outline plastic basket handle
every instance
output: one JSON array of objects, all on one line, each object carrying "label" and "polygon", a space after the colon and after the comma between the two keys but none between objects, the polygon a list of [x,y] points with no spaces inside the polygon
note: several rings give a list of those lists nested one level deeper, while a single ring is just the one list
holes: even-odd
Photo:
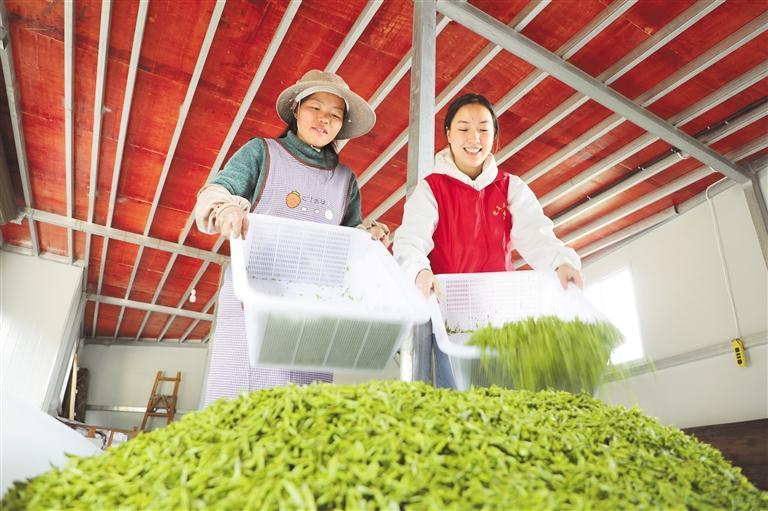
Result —
[{"label": "plastic basket handle", "polygon": [[230,263],[235,295],[242,300],[248,294],[248,279],[246,267],[246,257],[244,253],[247,246],[246,240],[241,239],[233,234],[229,239],[230,245]]}]

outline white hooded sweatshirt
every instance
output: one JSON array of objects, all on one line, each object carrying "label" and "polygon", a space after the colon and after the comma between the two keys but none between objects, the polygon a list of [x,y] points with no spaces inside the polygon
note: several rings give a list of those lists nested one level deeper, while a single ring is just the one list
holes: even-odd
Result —
[{"label": "white hooded sweatshirt", "polygon": [[[535,270],[554,270],[562,264],[567,263],[577,269],[581,268],[580,258],[574,250],[564,245],[553,233],[554,225],[544,213],[540,203],[527,185],[518,176],[510,175],[507,202],[513,221],[511,232],[512,247],[517,250],[527,263]],[[409,279],[413,281],[422,269],[431,269],[428,255],[434,248],[433,236],[439,217],[438,206],[429,184],[422,178],[405,204],[402,225],[396,230],[393,248],[394,257],[400,263]],[[499,171],[492,153],[484,161],[481,173],[473,180],[457,168],[449,146],[436,154],[433,173],[448,175],[479,191],[490,185],[496,178]]]}]

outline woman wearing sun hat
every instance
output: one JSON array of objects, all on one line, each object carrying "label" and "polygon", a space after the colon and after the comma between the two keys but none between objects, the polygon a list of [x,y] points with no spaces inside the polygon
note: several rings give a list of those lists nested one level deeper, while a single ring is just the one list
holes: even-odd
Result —
[{"label": "woman wearing sun hat", "polygon": [[[276,102],[277,113],[288,126],[278,139],[254,138],[239,149],[215,178],[199,191],[195,211],[197,227],[204,233],[243,237],[247,231],[246,213],[251,212],[329,224],[364,228],[385,245],[389,244],[389,230],[382,224],[361,225],[360,193],[354,173],[339,161],[335,146],[337,140],[354,138],[366,134],[373,126],[377,117],[370,105],[351,90],[341,77],[333,73],[311,69],[296,83],[283,91]],[[218,301],[216,329],[213,340],[203,402],[205,406],[220,397],[235,397],[242,391],[275,386],[291,382],[332,381],[332,374],[249,367],[242,309],[233,294],[230,274],[225,274]]]}]

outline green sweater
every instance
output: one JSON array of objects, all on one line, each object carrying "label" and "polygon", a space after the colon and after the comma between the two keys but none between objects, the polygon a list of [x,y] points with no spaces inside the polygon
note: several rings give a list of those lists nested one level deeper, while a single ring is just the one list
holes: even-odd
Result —
[{"label": "green sweater", "polygon": [[[264,167],[266,160],[265,156],[267,149],[264,139],[260,138],[254,138],[241,147],[227,163],[222,171],[210,183],[220,185],[231,193],[245,198],[253,204],[258,192],[262,190],[265,184],[266,173]],[[329,169],[335,168],[338,163],[338,156],[328,147],[318,151],[302,141],[291,131],[286,136],[277,140],[283,147],[300,161],[309,165]],[[342,220],[341,225],[355,227],[362,222],[359,186],[353,176],[346,207]]]}]

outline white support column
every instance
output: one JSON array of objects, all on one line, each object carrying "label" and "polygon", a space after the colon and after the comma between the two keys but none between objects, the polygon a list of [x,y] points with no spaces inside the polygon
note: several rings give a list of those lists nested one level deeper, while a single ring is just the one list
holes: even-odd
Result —
[{"label": "white support column", "polygon": [[[407,179],[407,194],[410,195],[418,182],[432,166],[434,145],[435,70],[436,64],[436,6],[434,0],[414,0],[413,33],[413,65],[411,73],[411,86],[409,120],[409,132]],[[415,326],[411,337],[405,341],[401,349],[401,379],[408,381],[432,381],[432,351],[431,330],[428,325]]]},{"label": "white support column", "polygon": [[[66,210],[68,218],[73,218],[74,200],[73,196],[74,180],[74,121],[73,117],[74,73],[75,60],[74,43],[75,34],[74,21],[74,0],[64,1],[64,120],[65,166]],[[67,254],[70,264],[74,261],[74,253],[73,234],[72,229],[67,229]]]}]

